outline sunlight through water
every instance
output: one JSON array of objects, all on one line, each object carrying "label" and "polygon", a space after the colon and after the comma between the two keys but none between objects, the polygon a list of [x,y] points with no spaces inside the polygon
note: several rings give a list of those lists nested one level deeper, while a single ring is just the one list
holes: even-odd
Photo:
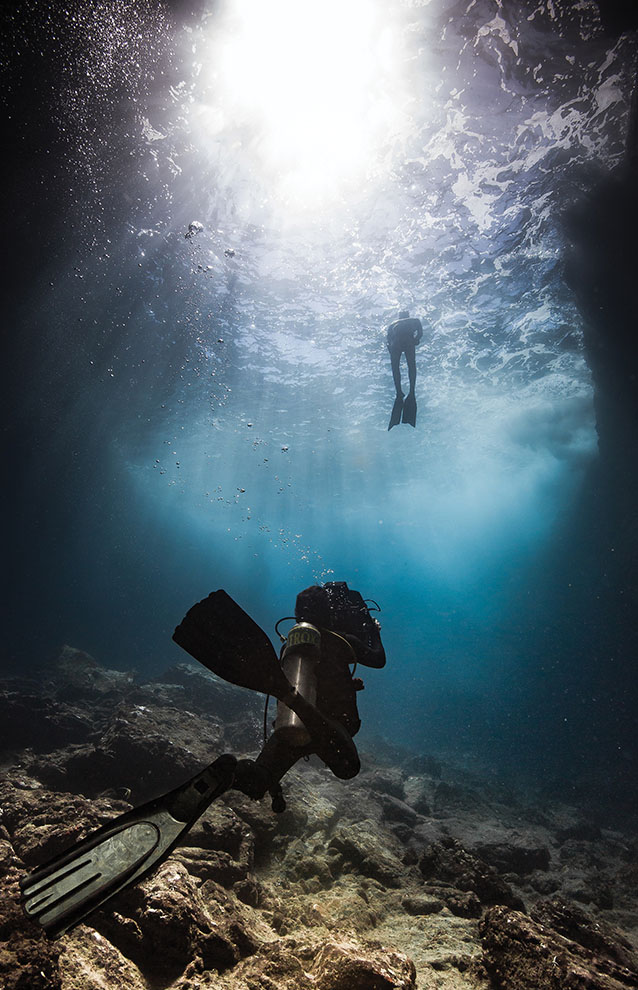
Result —
[{"label": "sunlight through water", "polygon": [[292,0],[275,0],[264,5],[250,0],[228,0],[221,13],[211,17],[209,30],[195,53],[201,64],[204,105],[200,108],[206,133],[211,140],[233,121],[239,153],[250,155],[280,201],[298,208],[315,209],[339,197],[373,173],[383,149],[391,145],[405,126],[403,112],[407,54],[402,47],[395,13],[374,0],[353,0],[345,4],[335,0],[299,2]]},{"label": "sunlight through water", "polygon": [[[59,477],[61,462],[98,464],[104,477],[59,502],[78,505],[76,530],[117,568],[120,553],[138,576],[148,565],[168,600],[161,622],[215,586],[226,586],[248,607],[288,610],[298,588],[335,574],[384,599],[390,644],[409,602],[434,621],[440,611],[481,621],[506,608],[511,576],[550,543],[558,519],[568,513],[596,449],[591,376],[584,357],[581,321],[564,276],[563,211],[622,157],[632,77],[629,40],[605,37],[593,1],[559,6],[546,0],[430,0],[225,1],[181,12],[154,3],[75,0],[63,9],[42,3],[55,91],[49,113],[59,141],[56,178],[67,199],[38,283],[29,287],[28,345],[34,409],[56,436],[32,466],[32,478]],[[423,321],[424,337],[417,350],[417,422],[388,430],[393,388],[385,329],[404,307]],[[12,46],[16,54],[32,48],[37,66],[40,38]]]}]

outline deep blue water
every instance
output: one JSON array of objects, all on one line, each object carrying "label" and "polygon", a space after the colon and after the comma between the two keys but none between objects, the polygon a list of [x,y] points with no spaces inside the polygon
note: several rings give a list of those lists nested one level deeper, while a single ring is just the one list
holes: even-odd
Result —
[{"label": "deep blue water", "polygon": [[[533,767],[575,759],[595,701],[587,674],[588,598],[598,581],[578,549],[561,542],[597,453],[591,377],[584,357],[581,321],[563,274],[562,212],[622,161],[637,36],[603,31],[596,3],[460,1],[329,4],[172,4],[76,0],[63,6],[40,2],[5,14],[5,184],[13,219],[8,223],[6,520],[8,524],[7,670],[29,672],[70,642],[110,666],[152,674],[185,657],[171,641],[172,630],[192,603],[222,586],[267,629],[292,610],[297,590],[322,580],[344,580],[379,602],[388,667],[368,674],[360,705],[365,728],[421,750],[449,748]],[[387,429],[393,393],[384,329],[403,307],[422,319],[426,333],[417,351],[418,426]],[[574,588],[572,607],[557,589]]]}]

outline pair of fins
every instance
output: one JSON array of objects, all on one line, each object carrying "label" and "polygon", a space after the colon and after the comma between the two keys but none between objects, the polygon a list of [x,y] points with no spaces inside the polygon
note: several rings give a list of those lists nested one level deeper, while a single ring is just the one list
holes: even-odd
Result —
[{"label": "pair of fins", "polygon": [[392,410],[388,428],[388,431],[400,423],[408,424],[414,427],[416,426],[416,422],[417,406],[415,394],[410,391],[405,398],[401,395],[397,395]]},{"label": "pair of fins", "polygon": [[[215,799],[234,786],[237,763],[236,758],[226,753],[179,787],[112,820],[20,881],[22,905],[27,916],[40,924],[48,935],[55,938],[70,930],[121,891],[133,885],[154,871]],[[343,726],[325,717],[296,692],[284,674],[270,639],[225,591],[218,590],[191,608],[174,633],[173,640],[202,664],[228,682],[282,699],[302,719],[312,737],[314,752],[343,780],[358,774],[359,760],[353,741]]]}]

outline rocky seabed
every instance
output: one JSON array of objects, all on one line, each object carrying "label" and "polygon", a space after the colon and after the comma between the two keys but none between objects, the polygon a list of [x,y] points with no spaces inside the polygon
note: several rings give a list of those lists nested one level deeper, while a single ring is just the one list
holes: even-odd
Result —
[{"label": "rocky seabed", "polygon": [[284,781],[287,810],[276,816],[268,806],[231,791],[211,806],[159,871],[68,934],[53,942],[23,915],[19,902],[19,878],[103,822],[184,780],[224,751],[253,756],[261,744],[261,701],[188,664],[175,666],[157,680],[137,684],[132,675],[105,669],[81,651],[66,647],[57,663],[34,680],[13,678],[0,684],[0,727],[4,772],[1,788],[0,852],[4,888],[0,904],[0,985],[7,990],[198,990],[413,990],[636,990],[638,986],[638,842],[630,822],[611,822],[574,804],[500,782],[493,773],[440,757],[409,754],[378,740],[361,742],[363,772],[354,782],[339,782],[315,760],[300,764]]}]

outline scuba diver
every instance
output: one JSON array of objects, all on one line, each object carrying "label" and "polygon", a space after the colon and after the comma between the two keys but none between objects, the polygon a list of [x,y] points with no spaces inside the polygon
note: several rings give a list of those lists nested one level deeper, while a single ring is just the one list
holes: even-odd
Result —
[{"label": "scuba diver", "polygon": [[216,675],[236,685],[278,698],[275,728],[256,759],[239,759],[225,753],[188,781],[164,795],[119,816],[21,880],[21,898],[26,915],[39,923],[48,935],[55,938],[73,928],[118,893],[143,879],[168,857],[174,847],[214,800],[232,788],[258,801],[269,792],[275,814],[286,810],[280,781],[296,762],[315,753],[339,779],[352,779],[361,768],[353,737],[361,727],[355,695],[364,685],[349,667],[359,664],[380,669],[386,662],[378,625],[359,592],[349,589],[346,582],[330,582],[305,589],[297,596],[293,626],[285,638],[275,628],[283,644],[279,660],[266,633],[221,589],[192,607],[174,632],[173,640]]},{"label": "scuba diver", "polygon": [[[399,318],[388,327],[386,334],[387,345],[390,354],[392,371],[396,394],[388,429],[389,430],[402,421],[415,427],[417,407],[415,394],[416,372],[415,347],[421,340],[423,332],[421,321],[416,318],[410,318],[409,310],[399,312]],[[401,385],[400,359],[402,354],[406,355],[409,383],[409,393],[405,398]]]}]

